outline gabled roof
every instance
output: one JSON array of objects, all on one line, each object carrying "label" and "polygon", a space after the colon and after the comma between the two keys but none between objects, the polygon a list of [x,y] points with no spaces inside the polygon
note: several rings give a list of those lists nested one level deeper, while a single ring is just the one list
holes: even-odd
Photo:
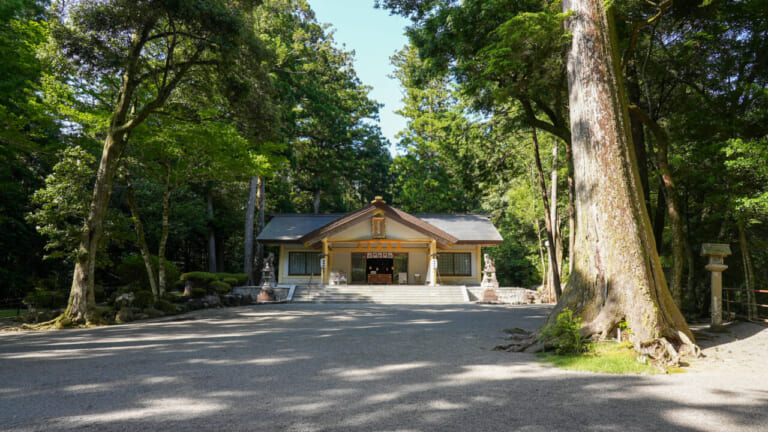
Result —
[{"label": "gabled roof", "polygon": [[266,242],[296,242],[305,235],[340,218],[344,214],[275,214],[269,222],[256,238],[257,241]]},{"label": "gabled roof", "polygon": [[331,235],[374,214],[378,210],[382,210],[386,216],[394,220],[421,232],[443,244],[447,245],[451,245],[457,242],[457,238],[446,232],[407,213],[386,204],[381,197],[376,197],[376,199],[368,206],[349,214],[311,232],[300,238],[304,243],[310,245],[319,241],[323,238]]},{"label": "gabled roof", "polygon": [[415,214],[413,216],[452,235],[458,239],[458,243],[476,243],[495,244],[500,243],[504,240],[490,219],[488,215],[474,214]]},{"label": "gabled roof", "polygon": [[500,244],[503,239],[487,215],[470,214],[457,215],[449,214],[430,214],[412,215],[387,204],[379,197],[369,205],[349,214],[276,214],[257,237],[257,241],[264,243],[294,243],[315,244],[323,239],[371,216],[378,210],[391,219],[418,231],[424,233],[425,237],[432,238],[445,247],[455,244]]}]

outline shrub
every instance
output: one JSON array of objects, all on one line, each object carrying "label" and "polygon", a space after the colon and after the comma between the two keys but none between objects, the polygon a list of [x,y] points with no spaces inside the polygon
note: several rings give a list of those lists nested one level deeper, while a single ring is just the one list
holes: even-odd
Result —
[{"label": "shrub", "polygon": [[[122,260],[116,269],[117,274],[124,283],[135,286],[142,290],[146,290],[150,289],[149,281],[143,259],[140,254],[132,254]],[[179,272],[174,262],[165,260],[166,281],[172,283],[178,280]],[[157,256],[151,255],[150,260],[157,278],[157,270],[159,266],[159,260]]]},{"label": "shrub", "polygon": [[247,274],[239,273],[215,273],[218,280],[227,282],[224,279],[235,279],[235,283],[229,285],[235,286],[239,286],[243,285],[247,282],[248,278]]},{"label": "shrub", "polygon": [[239,284],[237,279],[232,277],[228,277],[228,278],[219,279],[223,282],[226,283],[232,287],[238,286],[243,284]]},{"label": "shrub", "polygon": [[183,292],[185,287],[185,282],[182,280],[176,280],[171,286],[173,291]]},{"label": "shrub", "polygon": [[167,315],[169,315],[177,313],[177,306],[169,301],[161,299],[155,303],[155,307]]},{"label": "shrub", "polygon": [[228,283],[220,281],[214,281],[208,286],[213,289],[219,294],[226,294],[230,292],[231,292],[232,288]]},{"label": "shrub", "polygon": [[189,273],[181,274],[181,281],[190,281],[194,288],[206,288],[209,284],[217,279],[216,275],[211,273],[205,272],[193,272]]},{"label": "shrub", "polygon": [[64,307],[67,305],[67,294],[59,290],[48,290],[41,288],[35,288],[32,292],[26,295],[23,300],[24,304],[32,306],[39,309],[54,309]]},{"label": "shrub", "polygon": [[139,308],[146,308],[152,305],[154,301],[153,295],[151,291],[145,290],[139,290],[134,293],[135,298],[132,306]]},{"label": "shrub", "polygon": [[555,324],[546,326],[542,329],[538,340],[550,342],[558,355],[584,352],[587,347],[584,339],[580,334],[582,318],[573,318],[573,312],[566,307],[558,316]]},{"label": "shrub", "polygon": [[178,300],[178,295],[173,293],[169,292],[166,291],[161,294],[160,298],[165,301],[170,302],[174,302]]},{"label": "shrub", "polygon": [[194,288],[191,290],[191,294],[193,298],[202,298],[206,296],[208,291],[204,288]]}]

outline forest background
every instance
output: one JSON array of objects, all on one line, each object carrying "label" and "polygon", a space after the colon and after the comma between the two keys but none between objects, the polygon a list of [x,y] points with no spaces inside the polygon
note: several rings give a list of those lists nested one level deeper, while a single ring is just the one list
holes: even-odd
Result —
[{"label": "forest background", "polygon": [[[393,157],[376,123],[379,106],[354,73],[352,55],[336,44],[327,26],[317,22],[307,2],[300,0],[268,0],[261,2],[212,2],[238,22],[238,45],[227,47],[228,62],[211,56],[167,68],[173,48],[196,46],[196,39],[157,37],[146,58],[146,85],[135,92],[134,108],[162,93],[165,100],[127,135],[104,220],[95,267],[96,298],[127,286],[147,284],[142,256],[153,255],[154,284],[172,289],[182,271],[249,272],[250,254],[262,252],[249,241],[265,221],[257,214],[306,212],[345,213],[359,208],[380,194],[393,206],[415,213],[489,213],[506,241],[488,252],[496,259],[499,281],[506,286],[552,286],[551,247],[561,281],[568,283],[573,220],[567,89],[564,55],[568,41],[559,1],[385,1],[378,5],[410,17],[409,45],[392,58],[402,87],[408,127],[399,134],[399,153]],[[724,285],[733,288],[764,289],[768,280],[768,165],[768,9],[764,1],[674,1],[627,1],[617,9],[618,36],[640,176],[658,250],[674,298],[689,317],[709,313],[708,276],[699,253],[702,242],[732,244]],[[119,21],[133,2],[118,0],[110,11],[87,7],[64,13],[59,4],[32,0],[10,0],[0,7],[0,300],[46,295],[66,305],[101,155],[118,95],[120,78],[113,67],[126,30]],[[167,77],[194,62],[194,66],[163,94]],[[539,129],[539,169],[531,138],[531,126]],[[211,11],[184,10],[176,21]],[[761,312],[755,305],[742,311],[755,317]],[[742,301],[768,303],[745,293]]]}]

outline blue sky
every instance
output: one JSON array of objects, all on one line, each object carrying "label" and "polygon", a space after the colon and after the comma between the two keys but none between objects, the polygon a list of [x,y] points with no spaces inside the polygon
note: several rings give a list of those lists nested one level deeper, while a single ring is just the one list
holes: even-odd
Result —
[{"label": "blue sky", "polygon": [[334,38],[339,45],[344,45],[346,49],[355,51],[355,69],[362,82],[373,87],[371,98],[385,105],[380,112],[382,133],[394,144],[396,133],[405,128],[406,120],[394,112],[402,106],[401,89],[398,80],[387,77],[394,71],[389,58],[407,43],[407,38],[403,35],[404,29],[411,21],[399,16],[391,16],[387,10],[373,9],[373,0],[308,0],[319,22],[331,24],[335,31]]}]

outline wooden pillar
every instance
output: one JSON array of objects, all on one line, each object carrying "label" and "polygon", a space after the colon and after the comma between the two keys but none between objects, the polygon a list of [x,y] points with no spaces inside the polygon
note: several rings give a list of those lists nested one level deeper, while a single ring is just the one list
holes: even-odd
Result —
[{"label": "wooden pillar", "polygon": [[476,252],[477,256],[476,260],[477,264],[477,279],[478,283],[482,283],[482,276],[483,262],[482,249],[481,245],[477,245],[476,248]]},{"label": "wooden pillar", "polygon": [[428,270],[430,273],[430,281],[429,286],[436,286],[437,284],[437,249],[436,240],[430,240],[429,253]]},{"label": "wooden pillar", "polygon": [[322,243],[323,257],[326,262],[325,268],[321,268],[322,280],[323,284],[329,284],[329,275],[330,277],[329,268],[329,251],[328,242],[327,238],[323,238]]}]

